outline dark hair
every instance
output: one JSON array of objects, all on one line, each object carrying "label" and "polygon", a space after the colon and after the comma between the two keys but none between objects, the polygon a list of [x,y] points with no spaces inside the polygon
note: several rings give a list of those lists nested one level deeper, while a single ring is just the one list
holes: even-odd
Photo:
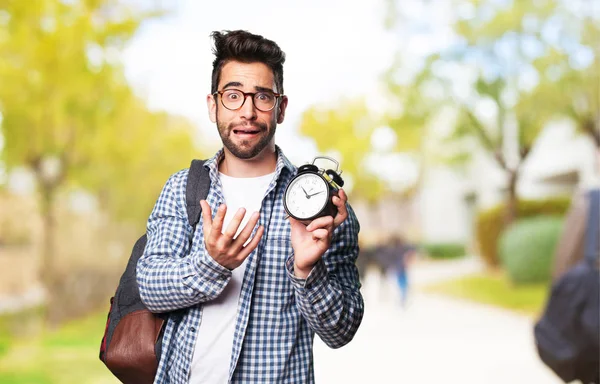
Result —
[{"label": "dark hair", "polygon": [[259,62],[266,64],[273,72],[274,78],[278,93],[283,93],[283,65],[285,61],[285,54],[276,43],[261,36],[242,30],[237,30],[233,31],[213,32],[210,34],[214,41],[213,53],[215,57],[213,64],[211,89],[211,93],[217,92],[222,67],[229,61],[237,61],[246,63]]}]

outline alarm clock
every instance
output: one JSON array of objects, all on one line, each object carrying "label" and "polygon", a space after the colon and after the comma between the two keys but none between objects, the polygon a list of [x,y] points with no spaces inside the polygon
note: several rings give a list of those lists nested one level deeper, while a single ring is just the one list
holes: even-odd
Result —
[{"label": "alarm clock", "polygon": [[[335,217],[337,213],[337,208],[332,201],[333,196],[336,196],[339,188],[343,186],[344,182],[341,177],[341,171],[339,171],[339,163],[330,157],[320,156],[314,158],[312,163],[303,165],[299,167],[297,173],[288,185],[284,193],[284,208],[289,216],[306,224],[319,217],[331,215],[330,216]],[[316,159],[326,159],[336,164],[336,170],[318,168],[315,164]]]}]

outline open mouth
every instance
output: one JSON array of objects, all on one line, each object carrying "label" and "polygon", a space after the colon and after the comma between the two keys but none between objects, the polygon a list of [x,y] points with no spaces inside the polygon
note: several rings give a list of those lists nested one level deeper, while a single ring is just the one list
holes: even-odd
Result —
[{"label": "open mouth", "polygon": [[260,131],[259,129],[251,128],[235,128],[237,129],[233,129],[233,133],[237,135],[255,135],[259,133]]}]

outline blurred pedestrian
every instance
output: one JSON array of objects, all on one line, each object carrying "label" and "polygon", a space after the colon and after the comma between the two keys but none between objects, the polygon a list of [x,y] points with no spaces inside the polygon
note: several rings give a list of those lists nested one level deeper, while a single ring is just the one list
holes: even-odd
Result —
[{"label": "blurred pedestrian", "polygon": [[392,238],[389,254],[393,257],[393,263],[392,268],[400,294],[400,299],[402,307],[406,307],[409,294],[410,283],[408,271],[409,267],[416,257],[416,248],[412,245],[408,244],[401,236],[397,235]]}]

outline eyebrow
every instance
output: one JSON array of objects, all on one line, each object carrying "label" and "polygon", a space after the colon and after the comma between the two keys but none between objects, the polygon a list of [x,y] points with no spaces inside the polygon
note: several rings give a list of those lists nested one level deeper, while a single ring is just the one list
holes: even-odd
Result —
[{"label": "eyebrow", "polygon": [[242,83],[235,81],[234,81],[226,83],[223,87],[223,89],[225,89],[229,87],[242,87],[243,85]]},{"label": "eyebrow", "polygon": [[258,91],[267,92],[276,93],[273,89],[264,87],[256,86],[255,85],[255,89]]},{"label": "eyebrow", "polygon": [[[223,87],[223,89],[226,89],[230,87],[243,87],[243,84],[239,82],[235,81],[233,81],[226,83]],[[276,93],[273,89],[265,87],[258,86],[254,86],[255,90],[258,91],[267,92]]]}]

